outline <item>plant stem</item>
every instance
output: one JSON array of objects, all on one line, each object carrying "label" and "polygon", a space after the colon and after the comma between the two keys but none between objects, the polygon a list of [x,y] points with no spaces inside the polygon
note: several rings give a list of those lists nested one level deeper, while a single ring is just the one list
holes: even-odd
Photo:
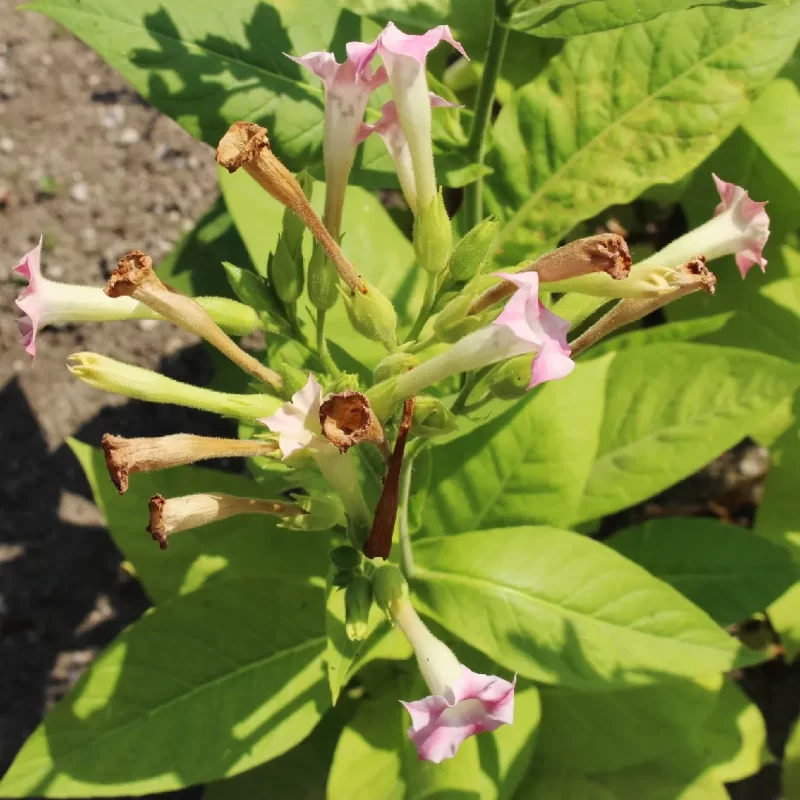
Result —
[{"label": "plant stem", "polygon": [[408,507],[412,480],[413,466],[416,458],[427,445],[429,440],[416,440],[412,444],[418,444],[416,448],[411,447],[405,458],[400,477],[399,486],[399,511],[397,519],[400,548],[400,566],[407,580],[412,580],[415,573],[415,568],[409,530],[408,515]]},{"label": "plant stem", "polygon": [[[466,151],[467,158],[481,167],[485,158],[486,135],[491,117],[496,85],[502,66],[509,30],[505,23],[508,13],[503,0],[497,0],[491,25],[484,68],[480,79]],[[479,175],[476,181],[466,186],[464,190],[464,201],[466,229],[470,230],[483,219],[482,177]]]},{"label": "plant stem", "polygon": [[320,358],[326,371],[334,377],[339,375],[340,371],[329,352],[324,334],[325,317],[326,313],[324,310],[318,309],[316,319],[316,341],[317,351]]},{"label": "plant stem", "polygon": [[476,382],[476,375],[472,372],[466,372],[464,378],[464,383],[459,393],[451,407],[451,411],[455,414],[459,414],[463,412],[466,406],[468,398],[474,387]]},{"label": "plant stem", "polygon": [[417,340],[427,321],[434,306],[436,298],[438,276],[426,272],[428,280],[421,309],[406,339],[406,342]]}]

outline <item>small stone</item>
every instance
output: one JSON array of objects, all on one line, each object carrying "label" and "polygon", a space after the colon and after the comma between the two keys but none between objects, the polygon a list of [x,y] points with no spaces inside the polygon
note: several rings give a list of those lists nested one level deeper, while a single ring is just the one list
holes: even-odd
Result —
[{"label": "small stone", "polygon": [[120,105],[112,105],[105,110],[101,121],[103,126],[108,129],[112,129],[116,128],[124,122],[126,113],[124,108]]},{"label": "small stone", "polygon": [[71,199],[79,203],[87,203],[89,196],[89,188],[86,182],[80,181],[82,182],[75,183],[71,188],[69,194]]},{"label": "small stone", "polygon": [[763,476],[767,473],[769,466],[769,451],[763,447],[753,447],[744,454],[739,464],[739,472],[746,478],[755,478]]},{"label": "small stone", "polygon": [[0,151],[6,153],[10,153],[14,151],[15,145],[14,141],[8,136],[3,136],[5,137],[0,138]]},{"label": "small stone", "polygon": [[51,264],[53,263],[47,265],[45,269],[46,277],[56,280],[64,276],[64,267],[58,264]]},{"label": "small stone", "polygon": [[161,320],[147,319],[143,319],[138,321],[138,327],[143,331],[151,331],[157,328],[161,324]]},{"label": "small stone", "polygon": [[41,63],[46,66],[51,66],[54,60],[52,55],[48,52],[44,52],[41,56]]},{"label": "small stone", "polygon": [[140,141],[140,134],[135,128],[127,127],[121,131],[118,141],[122,146],[129,146],[135,144]]}]

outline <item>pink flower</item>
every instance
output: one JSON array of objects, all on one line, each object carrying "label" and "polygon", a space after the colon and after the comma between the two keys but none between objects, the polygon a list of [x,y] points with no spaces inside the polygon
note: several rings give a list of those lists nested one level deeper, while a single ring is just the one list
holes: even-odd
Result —
[{"label": "pink flower", "polygon": [[[374,132],[382,138],[393,160],[402,191],[411,210],[416,215],[418,210],[417,197],[411,153],[408,142],[400,122],[395,101],[389,101],[382,106],[382,115],[379,121],[373,125],[362,123],[357,141],[361,142]],[[442,107],[456,107],[456,105],[433,93],[429,93],[431,108]]]},{"label": "pink flower", "polygon": [[358,73],[367,69],[374,56],[378,54],[386,67],[400,124],[407,140],[413,166],[418,208],[423,213],[436,198],[436,186],[431,135],[431,106],[425,70],[426,55],[444,39],[466,58],[465,50],[453,37],[449,27],[445,25],[438,26],[421,35],[405,34],[390,21],[372,44],[352,43],[347,52],[354,60]]},{"label": "pink flower", "polygon": [[569,357],[571,352],[566,339],[571,324],[546,308],[538,298],[539,275],[535,272],[525,272],[517,274],[499,272],[494,274],[512,282],[519,287],[495,321],[495,325],[505,326],[520,343],[528,343],[537,354],[533,362],[529,389],[540,383],[565,377],[574,369],[574,363]]},{"label": "pink flower", "polygon": [[359,42],[347,43],[348,58],[340,65],[331,52],[312,52],[300,57],[287,56],[294,61],[308,69],[321,78],[325,89],[324,155],[327,187],[326,210],[326,223],[334,236],[338,238],[345,190],[356,152],[357,137],[370,94],[387,81],[387,70],[381,66],[374,74],[367,64],[360,66],[354,55],[369,46]]},{"label": "pink flower", "polygon": [[36,340],[38,331],[46,325],[67,322],[118,320],[132,318],[161,318],[137,301],[127,297],[113,298],[106,296],[102,288],[59,283],[47,279],[42,275],[40,265],[42,242],[41,237],[37,246],[24,255],[14,271],[26,279],[28,284],[17,297],[16,304],[23,313],[18,322],[24,349],[32,358],[36,356]]},{"label": "pink flower", "polygon": [[751,267],[758,263],[763,273],[768,261],[762,257],[762,251],[769,237],[769,217],[765,209],[767,202],[758,202],[751,200],[746,190],[734,184],[723,181],[714,173],[713,178],[721,200],[714,212],[715,218],[729,216],[729,221],[738,234],[738,240],[736,244],[735,259],[743,279]]},{"label": "pink flower", "polygon": [[733,254],[742,277],[757,263],[764,272],[767,262],[761,254],[769,236],[769,217],[765,209],[766,203],[751,200],[746,190],[734,184],[723,181],[716,175],[712,175],[721,199],[711,219],[672,242],[664,248],[633,267],[628,279],[619,283],[634,283],[657,269],[675,269],[701,255],[708,261]]},{"label": "pink flower", "polygon": [[414,649],[421,672],[432,694],[420,700],[402,703],[411,716],[411,725],[408,730],[408,736],[415,745],[420,759],[438,763],[455,755],[462,742],[470,736],[483,732],[492,731],[504,724],[512,724],[514,715],[514,693],[516,680],[509,682],[496,676],[475,673],[459,663],[455,654],[429,631],[406,598],[390,603],[388,610],[393,621],[408,639]]}]

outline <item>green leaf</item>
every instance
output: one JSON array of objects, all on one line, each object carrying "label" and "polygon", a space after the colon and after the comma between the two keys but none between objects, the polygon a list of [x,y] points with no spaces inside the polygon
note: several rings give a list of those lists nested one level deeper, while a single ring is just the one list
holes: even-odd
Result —
[{"label": "green leaf", "polygon": [[800,34],[800,5],[742,10],[706,7],[665,15],[646,23],[572,39],[536,80],[522,88],[501,112],[494,128],[494,148],[487,161],[495,173],[488,177],[490,209],[506,221],[501,236],[503,263],[517,263],[564,236],[574,225],[613,204],[629,202],[653,184],[675,181],[695,167],[731,133],[757,92],[769,82],[793,50]]},{"label": "green leaf", "polygon": [[717,780],[725,782],[739,781],[756,773],[765,765],[775,760],[768,751],[766,725],[759,709],[736,684],[730,681],[725,681],[717,698],[711,715],[700,728],[688,728],[690,745],[695,752],[699,762],[710,766]]},{"label": "green leaf", "polygon": [[320,156],[323,114],[323,94],[320,86],[312,86],[303,69],[282,54],[329,49],[340,12],[336,4],[328,3],[283,4],[279,8],[254,0],[232,0],[223,4],[198,4],[190,0],[131,0],[122,4],[113,0],[95,0],[90,4],[76,0],[37,0],[27,6],[62,23],[122,73],[148,101],[175,120],[192,134],[215,147],[231,123],[237,120],[255,121],[268,128],[273,149],[295,169]]},{"label": "green leaf", "polygon": [[203,800],[250,800],[261,797],[267,786],[272,796],[297,800],[325,800],[327,779],[336,745],[345,725],[352,716],[356,702],[349,700],[338,703],[336,708],[328,711],[309,737],[283,755],[267,763],[228,779],[210,784],[203,795]]},{"label": "green leaf", "polygon": [[138,795],[172,790],[242,772],[287,751],[310,733],[329,704],[321,660],[325,641],[322,590],[275,578],[219,582],[163,604],[122,633],[89,669],[70,693],[32,734],[0,784],[0,796],[68,797]]},{"label": "green leaf", "polygon": [[212,206],[201,218],[193,228],[158,265],[158,273],[161,279],[175,289],[192,296],[212,295],[233,297],[221,265],[223,260],[230,259],[246,265],[249,261],[245,248],[221,197]]},{"label": "green leaf", "polygon": [[549,383],[488,423],[444,445],[431,448],[433,467],[429,491],[425,500],[423,535],[441,535],[506,525],[529,524],[569,524],[576,515],[599,441],[607,372],[611,361],[604,358],[578,367],[569,380]]},{"label": "green leaf", "polygon": [[510,24],[512,28],[540,36],[565,38],[618,28],[653,19],[666,13],[684,10],[694,6],[723,4],[726,0],[650,0],[646,4],[629,0],[523,0],[515,5]]},{"label": "green leaf", "polygon": [[428,691],[417,676],[400,674],[368,691],[352,721],[345,727],[335,752],[328,785],[327,800],[438,800],[479,797],[483,800],[509,800],[521,776],[520,762],[526,763],[533,745],[533,734],[539,719],[539,694],[533,686],[518,686],[515,695],[515,722],[496,731],[471,737],[463,743],[455,757],[438,765],[420,761],[406,733],[409,723],[408,714],[397,700],[422,697]]},{"label": "green leaf", "polygon": [[605,800],[718,800],[729,800],[729,795],[723,784],[716,779],[713,774],[691,764],[676,765],[670,761],[654,761],[615,772],[600,772],[590,775],[560,774],[530,771],[516,796],[515,800]]},{"label": "green leaf", "polygon": [[245,576],[262,576],[265,581],[276,576],[303,582],[316,581],[318,585],[323,583],[329,561],[330,534],[310,532],[299,534],[277,528],[277,521],[262,515],[241,515],[183,532],[171,538],[168,550],[160,551],[147,532],[149,497],[158,493],[167,497],[217,491],[240,496],[269,497],[270,493],[253,480],[225,472],[195,467],[182,467],[154,473],[139,473],[131,477],[129,490],[120,497],[108,476],[102,451],[71,439],[69,444],[80,463],[92,489],[94,500],[105,517],[112,539],[125,556],[133,565],[138,578],[151,598],[156,602],[200,588],[208,581]]},{"label": "green leaf", "polygon": [[[800,568],[800,524],[797,513],[797,478],[800,467],[800,424],[796,415],[794,423],[778,441],[772,451],[772,464],[766,483],[764,497],[757,514],[755,528],[757,534],[767,540],[781,546],[796,568]],[[788,588],[768,609],[769,618],[780,637],[788,659],[793,660],[800,652],[800,581]],[[795,403],[795,414],[800,413],[800,398]]]},{"label": "green leaf", "polygon": [[621,531],[606,541],[607,545],[672,586],[707,613],[722,627],[743,621],[764,609],[800,578],[800,569],[786,558],[785,549],[746,529],[707,518],[668,518],[648,521],[641,525]]},{"label": "green leaf", "polygon": [[685,742],[688,731],[694,731],[706,722],[717,702],[717,694],[722,684],[722,676],[715,675],[696,680],[670,680],[648,686],[612,691],[584,692],[562,687],[541,687],[542,716],[531,768],[535,771],[562,771],[588,774],[621,770],[662,756]]},{"label": "green leaf", "polygon": [[783,794],[786,800],[800,800],[800,718],[795,723],[784,751],[784,761],[782,781]]},{"label": "green leaf", "polygon": [[691,678],[710,672],[730,669],[741,658],[748,659],[739,646],[703,612],[673,589],[601,543],[577,534],[548,527],[515,527],[418,540],[415,546],[416,576],[413,587],[422,610],[464,641],[495,659],[500,665],[540,682],[589,689],[653,684],[670,676]]},{"label": "green leaf", "polygon": [[586,521],[626,508],[651,496],[695,472],[743,438],[777,403],[791,396],[800,381],[800,370],[787,362],[757,352],[695,344],[663,344],[617,352],[609,370],[600,443],[576,522]]}]

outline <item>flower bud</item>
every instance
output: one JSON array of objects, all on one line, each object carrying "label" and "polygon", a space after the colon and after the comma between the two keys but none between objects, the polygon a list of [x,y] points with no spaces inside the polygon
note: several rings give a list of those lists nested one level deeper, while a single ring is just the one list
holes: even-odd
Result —
[{"label": "flower bud", "polygon": [[465,292],[454,297],[435,318],[434,325],[434,331],[438,340],[449,343],[455,343],[467,335],[486,325],[486,320],[482,314],[469,314],[473,299],[471,293]]},{"label": "flower bud", "polygon": [[[285,242],[287,249],[293,258],[302,258],[301,253],[303,235],[306,229],[304,222],[290,209],[286,207],[283,217],[282,238]],[[307,199],[311,200],[313,189],[313,179],[306,169],[296,174],[296,179]]]},{"label": "flower bud", "polygon": [[[431,437],[452,432],[458,429],[457,417],[444,405],[440,399],[430,396],[418,396],[415,400],[415,408],[411,431],[415,435],[421,437]],[[528,373],[530,369],[528,364]]]},{"label": "flower bud", "polygon": [[[291,331],[290,327],[280,306],[276,296],[271,288],[261,276],[250,270],[240,268],[229,262],[222,262],[229,285],[238,298],[257,312],[266,314],[269,318],[280,330],[288,335]],[[202,299],[198,298],[198,303]]]},{"label": "flower bud", "polygon": [[345,610],[346,614],[345,631],[349,640],[355,642],[362,641],[366,638],[368,631],[368,621],[372,603],[372,583],[364,574],[356,574],[346,588],[345,595]]},{"label": "flower bud", "polygon": [[396,331],[397,323],[397,316],[393,304],[384,294],[371,284],[366,284],[366,293],[357,292],[352,295],[346,292],[342,291],[346,309],[351,323],[356,330],[368,339],[381,342],[389,349],[397,345]]},{"label": "flower bud", "polygon": [[293,254],[290,250],[286,237],[282,234],[278,239],[275,251],[268,263],[268,276],[277,296],[285,305],[290,306],[294,304],[302,294],[304,281],[304,270],[301,252]]},{"label": "flower bud", "polygon": [[261,328],[260,320],[257,313],[252,307],[229,298],[213,296],[195,298],[197,304],[203,308],[217,325],[230,335],[235,336],[246,336]]},{"label": "flower bud", "polygon": [[[400,568],[393,563],[383,562],[375,570],[372,577],[372,587],[375,600],[380,609],[386,614],[388,620],[392,620],[392,608],[408,599],[409,592],[407,583]],[[376,564],[382,560],[376,559]]]},{"label": "flower bud", "polygon": [[339,570],[354,570],[359,567],[362,561],[362,557],[361,553],[350,545],[342,545],[333,549],[330,554],[332,563]]},{"label": "flower bud", "polygon": [[303,389],[307,382],[308,378],[308,371],[299,368],[287,362],[283,362],[278,370],[284,382],[284,395],[289,399],[296,393]]},{"label": "flower bud", "polygon": [[414,248],[419,265],[428,272],[434,275],[438,275],[446,268],[452,248],[452,228],[444,204],[441,188],[437,195],[426,208],[421,209],[414,226],[413,239]]},{"label": "flower bud", "polygon": [[356,576],[355,572],[351,570],[344,570],[340,571],[336,571],[333,575],[331,579],[332,586],[339,588],[345,588],[350,585],[350,584]]},{"label": "flower bud", "polygon": [[486,377],[486,382],[491,395],[502,400],[512,400],[522,397],[526,392],[530,381],[531,369],[530,359],[528,355],[510,359],[495,366]]},{"label": "flower bud", "polygon": [[320,311],[326,311],[334,306],[338,298],[339,275],[322,247],[315,244],[308,269],[308,296],[311,303]]},{"label": "flower bud", "polygon": [[338,526],[346,527],[347,521],[341,501],[337,498],[321,491],[314,491],[310,494],[291,494],[295,504],[305,512],[302,516],[285,517],[277,527],[293,530],[312,531],[329,531]]},{"label": "flower bud", "polygon": [[499,229],[499,222],[493,217],[488,217],[473,228],[457,243],[450,258],[448,266],[450,277],[457,281],[468,281],[480,272],[492,253],[494,241]]},{"label": "flower bud", "polygon": [[406,372],[415,366],[419,363],[419,358],[412,354],[404,352],[395,352],[386,356],[378,363],[373,372],[373,380],[376,384],[387,379]]},{"label": "flower bud", "polygon": [[193,386],[174,380],[155,372],[90,352],[70,354],[68,368],[72,374],[95,388],[150,402],[180,405],[249,421],[273,414],[281,405],[281,401],[266,394],[231,394]]},{"label": "flower bud", "polygon": [[334,378],[331,381],[326,387],[326,393],[331,394],[335,394],[350,391],[358,391],[360,387],[360,381],[358,375],[352,373],[342,372]]}]

